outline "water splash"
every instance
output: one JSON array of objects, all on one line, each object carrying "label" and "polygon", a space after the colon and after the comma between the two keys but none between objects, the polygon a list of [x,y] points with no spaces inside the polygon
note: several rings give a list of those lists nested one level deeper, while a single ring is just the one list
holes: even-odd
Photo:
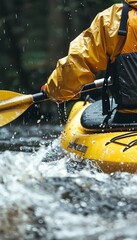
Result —
[{"label": "water splash", "polygon": [[[137,217],[136,196],[137,174],[133,175],[128,173],[115,173],[110,175],[99,172],[89,160],[83,162],[72,154],[69,155],[60,148],[60,137],[54,133],[50,136],[48,135],[49,129],[47,129],[47,134],[45,125],[44,130],[41,128],[29,127],[29,132],[23,129],[14,128],[13,130],[9,129],[1,129],[1,141],[7,141],[7,148],[9,142],[14,151],[6,150],[0,153],[0,239],[13,240],[19,239],[28,240],[34,239],[47,240],[51,240],[55,239],[60,240],[75,239],[73,240],[96,239],[103,240],[130,239],[134,240],[137,239],[136,221]],[[14,143],[18,143],[23,144],[24,150],[15,151]],[[27,144],[36,143],[32,152],[25,151]]]}]

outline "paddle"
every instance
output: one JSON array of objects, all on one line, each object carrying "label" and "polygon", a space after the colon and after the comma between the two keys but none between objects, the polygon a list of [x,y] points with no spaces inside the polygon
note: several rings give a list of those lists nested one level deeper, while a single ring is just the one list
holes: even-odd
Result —
[{"label": "paddle", "polygon": [[[42,92],[31,95],[32,94],[27,95],[5,90],[0,90],[0,127],[1,127],[11,122],[17,118],[29,108],[32,104],[43,101],[48,100],[45,94]],[[85,85],[81,92],[85,92],[98,88],[102,87],[104,78],[100,78],[102,79],[95,80],[93,83]]]}]

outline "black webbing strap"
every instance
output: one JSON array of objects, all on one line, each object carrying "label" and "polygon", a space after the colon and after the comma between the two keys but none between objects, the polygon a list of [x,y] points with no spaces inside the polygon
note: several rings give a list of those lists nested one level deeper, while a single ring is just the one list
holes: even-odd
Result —
[{"label": "black webbing strap", "polygon": [[111,64],[110,59],[109,59],[107,67],[105,76],[103,84],[102,93],[102,115],[107,115],[110,111],[110,99],[109,101],[110,96],[109,96],[110,94],[109,93],[108,78],[109,78],[111,74],[110,75],[111,69]]},{"label": "black webbing strap", "polygon": [[[112,71],[112,66],[110,60],[108,62],[106,73],[104,80],[102,91],[102,113],[103,115],[107,115],[109,116],[111,112],[110,106],[110,102],[109,98],[110,98],[108,83],[108,79],[111,75]],[[127,35],[127,27],[128,13],[131,7],[125,2],[124,1],[123,5],[121,17],[120,26],[118,31],[118,35],[125,36]]]},{"label": "black webbing strap", "polygon": [[125,36],[127,35],[127,27],[128,13],[131,7],[125,2],[124,1],[123,5],[121,18],[120,25],[118,32],[118,35]]}]

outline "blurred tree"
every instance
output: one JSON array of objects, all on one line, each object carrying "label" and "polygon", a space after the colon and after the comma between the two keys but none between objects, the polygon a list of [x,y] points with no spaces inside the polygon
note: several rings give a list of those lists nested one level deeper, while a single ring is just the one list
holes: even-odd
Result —
[{"label": "blurred tree", "polygon": [[[21,50],[19,46],[19,41],[20,43],[21,35],[19,31],[16,35],[14,28],[15,30],[14,26],[16,26],[16,31],[20,20],[16,11],[14,11],[14,13],[10,11],[8,4],[3,0],[1,0],[1,14],[3,18],[4,22],[4,27],[5,39],[4,44],[5,42],[5,47],[7,47],[7,53],[9,57],[10,65],[14,67],[22,86],[24,86],[28,87],[27,74],[23,66],[23,63],[21,54]],[[16,3],[17,5],[20,10],[22,6],[22,1],[18,2],[19,1],[14,1],[15,5]],[[13,16],[11,15],[14,14]],[[12,81],[11,84],[12,86]],[[13,79],[12,80],[13,82]]]},{"label": "blurred tree", "polygon": [[91,0],[82,0],[80,1],[76,0],[70,1],[72,0],[39,0],[10,0],[12,1],[2,0],[0,2],[0,46],[0,71],[1,75],[0,88],[4,88],[25,91],[37,91],[48,76],[55,66],[57,59],[66,55],[70,41],[76,37],[79,33],[89,26],[96,14],[98,12],[109,6],[116,1],[108,0],[109,1],[97,0],[99,1]]}]

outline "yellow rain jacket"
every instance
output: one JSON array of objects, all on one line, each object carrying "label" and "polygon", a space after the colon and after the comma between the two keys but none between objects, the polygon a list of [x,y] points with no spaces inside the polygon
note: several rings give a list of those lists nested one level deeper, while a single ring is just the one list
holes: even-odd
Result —
[{"label": "yellow rain jacket", "polygon": [[[84,85],[93,82],[96,77],[97,73],[102,70],[106,70],[109,57],[112,63],[114,62],[116,57],[120,54],[126,38],[122,36],[118,36],[118,31],[120,23],[121,16],[123,4],[119,4],[115,4],[110,7],[97,15],[91,24],[91,26],[80,34],[79,36],[70,43],[69,51],[67,56],[63,58],[58,60],[56,68],[52,73],[49,78],[47,82],[46,88],[46,92],[49,98],[58,101],[63,101],[72,99],[78,97],[78,94]],[[127,3],[137,9],[137,0],[126,0]]]}]

